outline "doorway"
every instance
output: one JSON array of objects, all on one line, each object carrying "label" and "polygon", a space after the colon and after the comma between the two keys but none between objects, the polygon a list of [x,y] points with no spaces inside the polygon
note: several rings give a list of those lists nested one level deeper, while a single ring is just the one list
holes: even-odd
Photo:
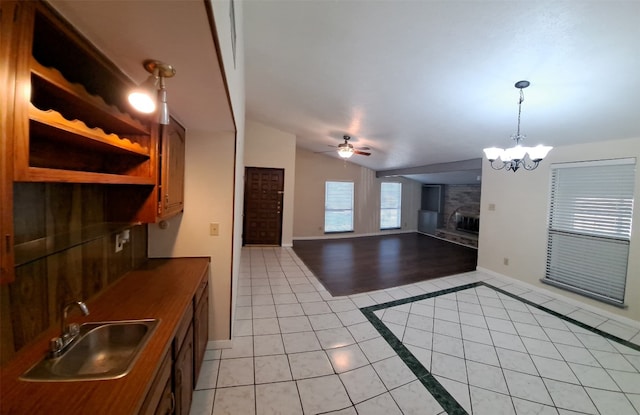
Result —
[{"label": "doorway", "polygon": [[263,245],[280,246],[282,238],[282,210],[284,190],[284,169],[270,168],[246,167],[245,174],[243,237],[243,245]]}]

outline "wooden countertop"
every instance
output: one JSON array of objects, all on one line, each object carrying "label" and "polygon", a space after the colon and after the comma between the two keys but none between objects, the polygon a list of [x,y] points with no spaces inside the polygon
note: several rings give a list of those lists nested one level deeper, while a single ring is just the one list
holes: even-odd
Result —
[{"label": "wooden countertop", "polygon": [[0,414],[67,414],[116,415],[137,414],[166,352],[170,350],[173,338],[186,308],[190,306],[199,283],[207,271],[210,258],[175,258],[171,259],[151,259],[141,268],[127,274],[95,298],[86,303],[90,311],[90,316],[81,317],[74,311],[69,320],[79,322],[157,318],[160,322],[128,375],[120,379],[72,382],[29,382],[18,379],[20,375],[43,357],[47,349],[49,339],[58,335],[59,328],[53,328],[44,333],[23,349],[1,369],[0,384]]}]

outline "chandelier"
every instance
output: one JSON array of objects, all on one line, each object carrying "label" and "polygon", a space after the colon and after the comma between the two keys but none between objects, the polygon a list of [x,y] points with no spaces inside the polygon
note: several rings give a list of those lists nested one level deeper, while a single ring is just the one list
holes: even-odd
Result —
[{"label": "chandelier", "polygon": [[[521,167],[527,170],[534,170],[553,147],[540,145],[533,147],[525,147],[520,144],[527,137],[520,133],[521,112],[522,104],[524,97],[523,89],[530,85],[529,81],[523,80],[515,83],[514,86],[520,90],[517,126],[516,134],[510,137],[516,142],[516,146],[506,149],[491,147],[483,150],[493,169],[498,170],[504,169],[508,171],[516,172]],[[496,161],[499,157],[500,161]]]}]

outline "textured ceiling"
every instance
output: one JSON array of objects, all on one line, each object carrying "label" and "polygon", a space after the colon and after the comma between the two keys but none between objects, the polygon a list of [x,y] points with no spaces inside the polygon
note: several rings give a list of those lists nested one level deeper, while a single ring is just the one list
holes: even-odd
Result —
[{"label": "textured ceiling", "polygon": [[[243,0],[244,25],[247,117],[297,135],[297,146],[313,151],[325,151],[338,144],[345,133],[353,136],[354,145],[371,147],[372,157],[354,156],[351,161],[376,170],[388,170],[479,158],[485,146],[511,146],[510,136],[516,129],[518,91],[512,84],[523,79],[531,81],[523,102],[522,131],[528,138],[524,145],[561,145],[635,137],[640,137],[640,119],[637,99],[640,88],[640,1],[583,0],[561,1],[448,1]],[[172,63],[179,73],[168,82],[170,107],[188,128],[207,130],[233,129],[203,1],[79,1],[55,0],[51,3],[137,82],[146,77],[140,61],[151,57]]]},{"label": "textured ceiling", "polygon": [[208,19],[204,1],[165,0],[92,0],[88,1],[70,0],[50,0],[50,4],[56,9],[99,49],[136,82],[143,82],[149,75],[141,64],[146,59],[155,59],[171,64],[176,68],[176,76],[166,80],[169,106],[172,114],[189,129],[208,131],[231,131],[235,129]]},{"label": "textured ceiling", "polygon": [[344,133],[357,137],[355,144],[372,147],[372,157],[352,157],[353,162],[383,170],[479,158],[485,146],[511,147],[510,137],[516,130],[518,92],[513,83],[524,79],[530,81],[522,111],[522,131],[528,138],[524,145],[546,144],[555,146],[640,136],[640,118],[636,99],[640,88],[640,1],[249,1],[245,5],[247,117],[296,134],[299,146],[314,151],[325,151],[328,144],[337,144]]}]

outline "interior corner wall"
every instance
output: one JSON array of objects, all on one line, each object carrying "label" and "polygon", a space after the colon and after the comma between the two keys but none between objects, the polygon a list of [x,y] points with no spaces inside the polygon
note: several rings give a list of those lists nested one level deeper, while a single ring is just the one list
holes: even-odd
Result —
[{"label": "interior corner wall", "polygon": [[[235,163],[235,170],[231,182],[235,186],[233,190],[233,226],[231,240],[227,241],[231,248],[230,266],[226,277],[231,279],[230,284],[231,289],[223,294],[230,297],[230,309],[226,314],[228,330],[227,336],[222,336],[217,331],[213,337],[210,333],[210,339],[215,340],[231,339],[234,319],[242,245],[243,186],[244,166],[243,161],[245,134],[245,67],[243,1],[217,1],[205,0],[211,3],[219,45],[224,68],[224,73],[235,123],[235,153],[222,153],[222,157],[227,157],[229,163]],[[212,298],[218,294],[211,291]],[[219,317],[213,316],[217,322]]]},{"label": "interior corner wall", "polygon": [[309,239],[326,237],[324,230],[325,181],[354,181],[354,232],[332,235],[332,237],[341,236],[362,236],[398,232],[398,230],[380,231],[380,182],[402,182],[402,227],[400,231],[417,231],[418,212],[420,208],[422,185],[416,181],[400,177],[376,178],[375,171],[351,162],[297,148],[296,154],[296,171],[293,232],[294,239]]},{"label": "interior corner wall", "polygon": [[[187,130],[185,162],[185,207],[183,213],[167,221],[168,229],[161,229],[152,223],[148,228],[149,243],[148,248],[150,257],[207,256],[211,257],[209,328],[209,340],[225,341],[231,339],[233,317],[232,312],[235,308],[235,296],[240,265],[243,199],[243,166],[245,107],[243,11],[242,2],[234,2],[235,30],[231,30],[230,2],[212,2],[218,44],[222,57],[227,90],[234,118],[236,131],[215,132]],[[209,236],[209,225],[212,221],[220,224],[218,236]]]},{"label": "interior corner wall", "polygon": [[[616,307],[564,290],[541,283],[540,279],[545,275],[551,167],[552,163],[558,163],[636,157],[636,163],[640,163],[640,138],[555,147],[536,170],[512,172],[493,170],[485,158],[483,166],[481,198],[481,215],[479,239],[478,266],[554,292],[597,308],[635,320],[640,322],[640,225],[640,204],[635,203],[629,255],[625,301],[627,308]],[[634,199],[640,200],[640,166],[636,164]],[[488,210],[490,204],[495,205],[495,210]],[[508,258],[509,265],[504,265],[504,258]]]},{"label": "interior corner wall", "polygon": [[293,230],[294,200],[296,169],[296,136],[257,122],[247,120],[245,124],[245,142],[244,163],[245,167],[279,168],[284,169],[284,192],[282,212],[282,246],[292,246]]},{"label": "interior corner wall", "polygon": [[[234,192],[234,160],[235,132],[216,133],[188,131],[186,139],[185,194],[184,212],[166,221],[168,226],[165,230],[154,224],[148,226],[148,241],[149,258],[203,256],[211,257],[210,294],[210,339],[230,339],[231,281],[230,272],[232,265],[233,214]],[[219,223],[219,236],[209,235],[209,226],[211,222]]]}]

